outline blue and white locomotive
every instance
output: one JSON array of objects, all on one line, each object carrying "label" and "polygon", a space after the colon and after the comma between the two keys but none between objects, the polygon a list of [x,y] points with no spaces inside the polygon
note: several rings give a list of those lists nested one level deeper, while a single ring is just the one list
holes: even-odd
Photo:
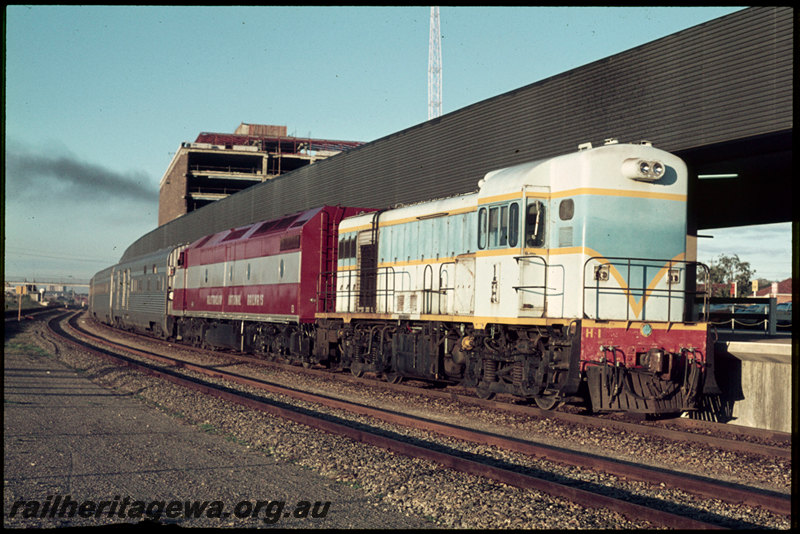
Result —
[{"label": "blue and white locomotive", "polygon": [[464,384],[476,388],[484,398],[502,392],[533,399],[542,407],[590,399],[593,409],[644,412],[675,412],[696,407],[710,353],[706,323],[686,320],[694,296],[686,291],[687,278],[694,280],[696,265],[686,261],[687,169],[682,159],[646,144],[612,144],[487,173],[477,192],[348,218],[340,222],[336,313],[318,314],[317,358],[335,357],[357,374],[366,370],[382,372],[391,380],[407,377]]}]

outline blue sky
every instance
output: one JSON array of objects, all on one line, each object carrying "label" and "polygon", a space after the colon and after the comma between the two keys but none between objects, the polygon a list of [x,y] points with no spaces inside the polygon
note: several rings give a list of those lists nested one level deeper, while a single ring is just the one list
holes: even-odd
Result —
[{"label": "blue sky", "polygon": [[[428,7],[188,7],[10,6],[6,8],[6,112],[5,276],[89,278],[94,272],[117,261],[130,242],[156,227],[158,184],[180,142],[194,140],[200,131],[232,133],[240,122],[286,125],[291,135],[344,140],[371,141],[427,120]],[[495,8],[441,7],[444,114],[741,9],[737,7],[617,8],[587,7]],[[700,260],[707,261],[719,254],[738,254],[743,261],[749,261],[759,277],[782,279],[791,275],[791,229],[788,223],[744,230],[702,231],[716,238],[700,240]]]}]

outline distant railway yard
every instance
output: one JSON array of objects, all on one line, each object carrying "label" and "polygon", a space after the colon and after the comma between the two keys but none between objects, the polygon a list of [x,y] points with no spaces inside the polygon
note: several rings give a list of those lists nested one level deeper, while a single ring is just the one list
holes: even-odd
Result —
[{"label": "distant railway yard", "polygon": [[[174,512],[168,521],[185,526],[251,526],[280,521],[282,526],[344,528],[734,528],[791,528],[791,435],[685,419],[587,416],[579,410],[544,411],[501,394],[495,402],[480,399],[468,390],[413,382],[390,384],[367,372],[360,378],[319,368],[262,361],[251,356],[182,346],[109,328],[80,313],[61,311],[43,317],[7,322],[5,344],[5,440],[4,521],[11,527],[40,527],[137,522],[153,518],[121,504],[129,498],[157,502],[221,499],[235,511],[200,517]],[[36,414],[53,413],[74,400],[81,403],[76,413],[110,401],[136,404],[135,416],[117,411],[116,422],[107,428],[93,426],[88,418],[70,423],[76,437],[96,442],[85,453],[60,444],[52,454],[39,454],[20,422]],[[110,500],[114,514],[103,510],[63,518],[55,507],[68,494],[72,500]],[[50,387],[50,379],[75,375],[73,379],[102,387],[90,396]],[[240,503],[278,498],[278,491],[290,505],[262,502],[264,511]],[[230,477],[233,471],[253,464],[264,470]],[[151,417],[164,423],[164,430],[151,434]],[[125,421],[127,425],[111,442],[112,427]],[[144,445],[125,444],[132,435],[145,439]],[[126,482],[116,486],[109,479],[123,474]],[[90,457],[105,469],[88,468]],[[292,495],[309,507],[293,506]]]}]

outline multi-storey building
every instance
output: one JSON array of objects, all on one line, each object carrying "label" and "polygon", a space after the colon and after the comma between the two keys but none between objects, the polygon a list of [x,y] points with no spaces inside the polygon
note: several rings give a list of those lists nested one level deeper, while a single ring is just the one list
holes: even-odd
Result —
[{"label": "multi-storey building", "polygon": [[159,226],[210,203],[259,183],[352,148],[360,146],[362,142],[325,140],[288,136],[286,126],[259,125],[242,123],[233,134],[201,132],[194,142],[185,142],[180,145],[160,183],[159,208],[158,222]]}]

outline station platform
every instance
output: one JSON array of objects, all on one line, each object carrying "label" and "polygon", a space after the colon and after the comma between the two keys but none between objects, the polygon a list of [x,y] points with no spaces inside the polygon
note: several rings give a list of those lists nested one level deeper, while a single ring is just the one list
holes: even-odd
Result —
[{"label": "station platform", "polygon": [[789,336],[769,337],[757,334],[721,332],[715,344],[715,377],[723,393],[717,396],[706,396],[702,410],[694,415],[701,419],[784,432],[792,432],[795,400],[793,389],[796,369],[793,365],[793,338]]}]

